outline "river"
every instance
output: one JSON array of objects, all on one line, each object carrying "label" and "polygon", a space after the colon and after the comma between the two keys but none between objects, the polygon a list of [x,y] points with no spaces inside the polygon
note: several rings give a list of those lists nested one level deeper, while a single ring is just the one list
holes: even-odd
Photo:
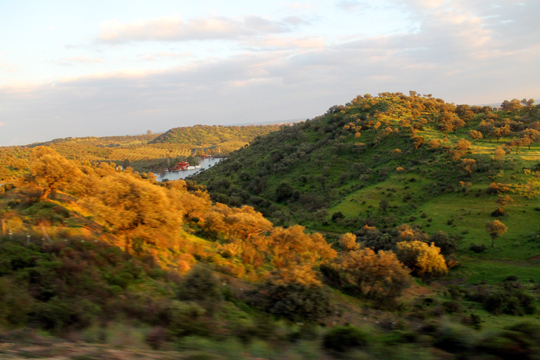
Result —
[{"label": "river", "polygon": [[204,171],[206,169],[213,166],[223,160],[222,158],[209,158],[201,160],[200,164],[201,168],[190,170],[185,170],[170,172],[166,172],[155,174],[157,178],[157,181],[163,181],[164,179],[173,180],[183,179],[190,175],[192,175],[200,171]]}]

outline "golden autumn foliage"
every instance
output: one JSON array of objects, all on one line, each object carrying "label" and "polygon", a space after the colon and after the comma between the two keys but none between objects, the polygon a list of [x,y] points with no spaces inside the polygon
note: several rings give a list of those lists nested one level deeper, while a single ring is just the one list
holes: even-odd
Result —
[{"label": "golden autumn foliage", "polygon": [[77,166],[73,162],[69,161],[57,153],[54,149],[46,147],[38,147],[33,150],[32,155],[33,161],[30,167],[30,174],[24,179],[24,183],[36,185],[44,189],[38,200],[43,202],[54,190],[75,190],[79,185],[79,180],[82,178],[83,174]]},{"label": "golden autumn foliage", "polygon": [[253,237],[261,234],[272,229],[273,226],[271,222],[264,218],[260,212],[255,211],[253,207],[249,206],[243,206],[240,208],[231,208],[223,204],[218,203],[208,210],[204,217],[204,230],[215,237],[222,236],[227,239],[238,239],[246,241]]},{"label": "golden autumn foliage", "polygon": [[313,264],[325,260],[332,260],[337,256],[337,252],[331,248],[322,235],[317,233],[311,235],[304,233],[305,227],[299,225],[295,225],[286,229],[279,227],[274,228],[269,237],[269,252],[272,257],[271,263],[277,268],[281,268],[293,266],[300,264]]},{"label": "golden autumn foliage", "polygon": [[355,235],[351,233],[347,233],[343,235],[340,238],[339,242],[342,248],[346,251],[352,251],[357,250],[361,247],[359,246],[361,245],[357,244],[357,239]]},{"label": "golden autumn foliage", "polygon": [[146,181],[138,179],[129,174],[123,173],[117,173],[113,175],[104,177],[99,184],[100,191],[94,196],[83,199],[81,203],[89,208],[95,215],[97,220],[105,225],[112,233],[122,236],[125,241],[124,248],[128,252],[132,249],[138,252],[142,252],[148,243],[158,247],[169,245],[179,236],[182,222],[182,215],[181,208],[178,203],[171,202],[166,189],[153,185]]},{"label": "golden autumn foliage", "polygon": [[486,223],[486,230],[491,238],[492,238],[492,247],[494,247],[494,242],[496,238],[504,234],[508,229],[505,224],[498,220],[495,220],[490,222]]},{"label": "golden autumn foliage", "polygon": [[444,258],[440,253],[440,249],[433,244],[429,245],[421,241],[405,241],[397,243],[397,252],[396,253],[400,261],[401,261],[412,270],[413,274],[420,276],[425,279],[435,278],[445,275],[448,271],[448,269]]},{"label": "golden autumn foliage", "polygon": [[361,295],[368,298],[386,302],[392,302],[401,295],[402,291],[411,285],[410,270],[405,267],[397,258],[395,254],[391,252],[380,251],[376,254],[372,249],[367,248],[359,250],[351,251],[342,254],[336,261],[334,266],[344,273],[344,282],[349,285],[353,285]]}]

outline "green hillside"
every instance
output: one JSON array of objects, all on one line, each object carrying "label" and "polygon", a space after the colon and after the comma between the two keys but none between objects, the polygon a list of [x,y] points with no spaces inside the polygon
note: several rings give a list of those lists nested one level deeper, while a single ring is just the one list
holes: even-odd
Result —
[{"label": "green hillside", "polygon": [[[359,241],[366,240],[364,226],[377,227],[379,242],[383,237],[395,238],[396,227],[405,223],[415,230],[432,235],[442,230],[457,242],[460,266],[450,276],[467,278],[469,282],[504,280],[508,275],[520,275],[540,280],[540,264],[535,260],[540,254],[538,232],[540,225],[540,131],[540,107],[533,105],[533,101],[505,101],[500,109],[446,103],[442,100],[427,96],[382,93],[377,97],[359,96],[344,106],[333,106],[326,114],[257,139],[248,147],[235,152],[228,160],[197,176],[195,180],[206,185],[214,200],[232,205],[250,204],[277,223],[284,225],[298,223],[326,234],[356,232]],[[491,239],[486,230],[486,223],[498,219],[508,227],[507,232],[495,240],[495,247],[491,249]],[[495,217],[491,214],[498,208],[497,199],[508,195],[513,200],[502,206],[502,217]],[[477,253],[470,250],[471,243],[488,250]]]},{"label": "green hillside", "polygon": [[233,150],[245,145],[253,140],[255,137],[265,135],[271,132],[279,130],[279,125],[260,125],[238,126],[229,126],[215,125],[211,126],[205,125],[197,125],[190,127],[182,127],[174,128],[162,134],[150,142],[155,144],[164,143],[169,143],[190,145],[194,147],[202,147],[206,148],[213,147],[217,148],[222,147],[227,147],[240,143],[244,143],[240,146],[236,146]]}]

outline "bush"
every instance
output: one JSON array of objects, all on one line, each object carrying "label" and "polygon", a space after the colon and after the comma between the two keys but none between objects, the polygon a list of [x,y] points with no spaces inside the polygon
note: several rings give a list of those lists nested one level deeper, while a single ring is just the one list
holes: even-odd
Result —
[{"label": "bush", "polygon": [[440,231],[430,236],[428,243],[434,243],[436,247],[439,247],[443,256],[447,257],[455,253],[457,249],[457,243],[455,239],[444,232]]},{"label": "bush", "polygon": [[338,326],[329,330],[324,336],[322,345],[324,349],[342,353],[355,348],[361,348],[367,346],[368,342],[367,335],[358,328],[351,326]]},{"label": "bush", "polygon": [[314,285],[306,285],[298,283],[292,283],[286,284],[278,282],[268,281],[259,286],[254,296],[254,303],[265,311],[276,316],[281,317],[294,322],[316,322],[324,319],[332,312],[333,308],[330,302],[330,294],[322,286]]},{"label": "bush", "polygon": [[469,249],[470,250],[476,253],[481,253],[485,251],[486,250],[486,246],[483,244],[481,245],[477,245],[473,243],[471,243]]},{"label": "bush", "polygon": [[464,353],[471,349],[473,344],[473,338],[470,330],[461,326],[447,324],[440,327],[436,330],[433,336],[434,338],[434,345],[443,350],[453,353]]},{"label": "bush", "polygon": [[220,288],[219,283],[210,270],[200,265],[193,268],[182,280],[179,285],[177,292],[177,298],[180,300],[194,301],[200,303],[204,308],[210,312],[214,311],[219,303],[222,299],[222,294]]}]

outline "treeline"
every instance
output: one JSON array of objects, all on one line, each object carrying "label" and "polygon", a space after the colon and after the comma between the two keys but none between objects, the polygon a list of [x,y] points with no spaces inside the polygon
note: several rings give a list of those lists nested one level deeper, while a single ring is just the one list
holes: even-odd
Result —
[{"label": "treeline", "polygon": [[196,125],[191,127],[184,127],[174,128],[162,134],[151,142],[154,143],[173,143],[190,145],[200,147],[208,147],[233,141],[249,143],[258,136],[263,136],[271,132],[279,130],[280,125],[260,125],[238,126],[229,126],[215,125],[211,126],[205,125]]},{"label": "treeline", "polygon": [[195,155],[210,155],[226,156],[230,153],[245,146],[257,136],[266,134],[279,129],[278,125],[244,126],[199,126],[192,127],[175,128],[163,134],[153,134],[101,137],[63,138],[41,143],[36,143],[25,146],[0,147],[0,182],[20,175],[28,170],[32,148],[43,146],[49,146],[53,148],[60,154],[70,160],[95,163],[104,161],[125,167],[130,166],[141,172],[158,172],[167,168],[171,161],[182,160]]}]

